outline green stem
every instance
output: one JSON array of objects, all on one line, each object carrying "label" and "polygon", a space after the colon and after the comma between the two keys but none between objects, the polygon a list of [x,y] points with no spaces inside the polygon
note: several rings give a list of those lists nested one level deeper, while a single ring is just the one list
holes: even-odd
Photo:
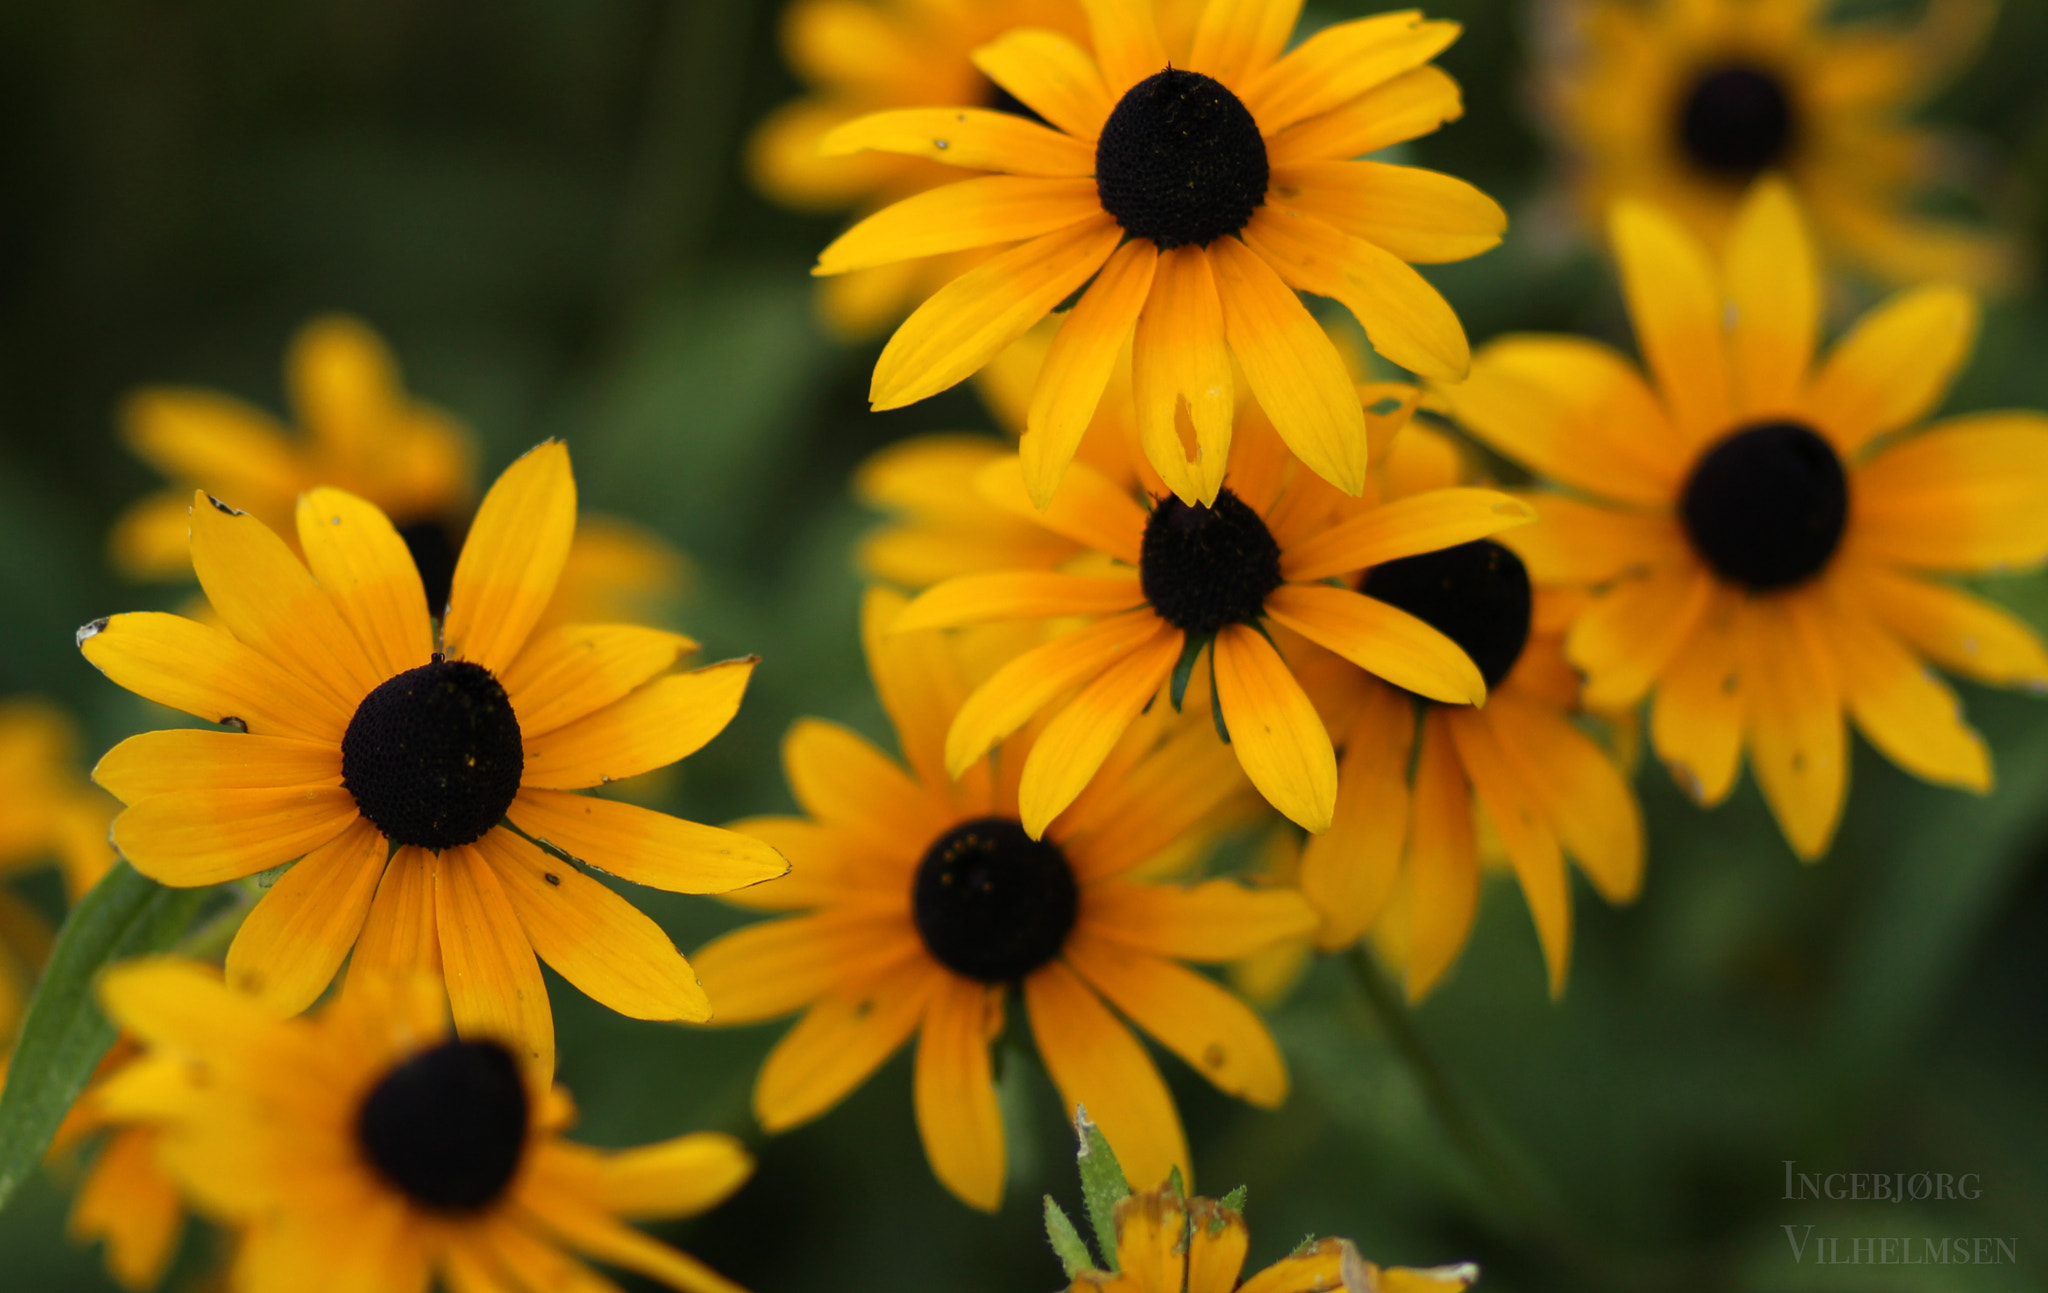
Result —
[{"label": "green stem", "polygon": [[225,886],[230,899],[221,909],[189,931],[173,950],[176,955],[207,961],[222,959],[246,917],[261,895],[253,879]]}]

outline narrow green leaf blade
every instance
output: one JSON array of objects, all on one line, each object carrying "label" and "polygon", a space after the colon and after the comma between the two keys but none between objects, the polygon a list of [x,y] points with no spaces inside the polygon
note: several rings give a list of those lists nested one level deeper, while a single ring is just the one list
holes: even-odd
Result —
[{"label": "narrow green leaf blade", "polygon": [[1081,1107],[1077,1107],[1074,1123],[1078,1141],[1077,1160],[1086,1208],[1097,1243],[1109,1271],[1118,1271],[1117,1244],[1114,1211],[1116,1204],[1131,1194],[1125,1175],[1107,1140]]},{"label": "narrow green leaf blade", "polygon": [[95,977],[109,962],[169,948],[185,930],[211,891],[170,889],[140,875],[121,860],[71,912],[59,934],[49,967],[28,1009],[4,1091],[0,1093],[0,1207],[4,1207],[24,1179],[34,1171],[60,1123],[117,1033],[103,1016],[92,993]]},{"label": "narrow green leaf blade", "polygon": [[1048,1238],[1070,1281],[1082,1271],[1091,1268],[1094,1263],[1085,1243],[1071,1220],[1049,1194],[1044,1199],[1044,1220]]}]

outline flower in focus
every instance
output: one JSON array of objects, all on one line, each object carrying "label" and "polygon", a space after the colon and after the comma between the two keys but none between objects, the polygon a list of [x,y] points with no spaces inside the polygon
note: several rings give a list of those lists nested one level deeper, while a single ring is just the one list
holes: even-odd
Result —
[{"label": "flower in focus", "polygon": [[1005,247],[928,298],[894,334],[876,365],[869,398],[876,409],[897,408],[943,391],[975,372],[1072,297],[1029,405],[1022,448],[1025,488],[1038,507],[1048,505],[1128,344],[1139,441],[1161,479],[1185,503],[1214,503],[1223,484],[1239,374],[1293,452],[1347,494],[1364,489],[1368,433],[1341,356],[1295,292],[1329,296],[1352,310],[1383,357],[1431,379],[1459,379],[1470,358],[1460,322],[1442,297],[1410,264],[1467,259],[1497,244],[1506,225],[1500,206],[1465,182],[1432,172],[1352,158],[1425,134],[1461,113],[1457,85],[1428,63],[1460,30],[1409,11],[1334,24],[1281,55],[1301,10],[1299,0],[1212,0],[1202,8],[1184,56],[1168,47],[1152,0],[1086,0],[1091,36],[1085,45],[1050,29],[1017,29],[974,51],[976,66],[1044,122],[973,106],[887,110],[837,126],[821,142],[829,155],[872,150],[998,173],[930,189],[871,215],[824,250],[815,272],[827,276],[956,251]]},{"label": "flower in focus", "polygon": [[[203,389],[148,388],[131,395],[122,410],[121,431],[130,448],[173,483],[131,507],[118,521],[110,541],[116,567],[139,579],[184,579],[191,570],[188,513],[193,489],[203,489],[256,517],[296,548],[295,519],[299,495],[322,485],[347,490],[389,515],[420,569],[429,607],[438,614],[447,603],[455,562],[473,513],[475,445],[469,432],[447,414],[407,394],[396,361],[381,339],[360,320],[332,314],[311,320],[293,339],[286,362],[287,387],[303,434],[295,436],[266,412],[231,396]],[[684,559],[659,540],[615,518],[583,519],[543,626],[645,617],[676,590],[686,575]]]},{"label": "flower in focus", "polygon": [[1584,205],[1597,217],[1624,196],[1657,205],[1717,248],[1724,244],[1748,186],[1766,173],[1779,172],[1791,182],[1828,253],[1891,282],[1953,280],[1993,287],[2011,268],[2010,248],[1995,236],[1919,213],[1913,206],[1936,182],[1938,138],[1906,122],[1908,113],[1939,90],[1978,48],[1996,11],[1994,0],[1933,0],[1918,27],[1833,22],[1816,0],[1569,0],[1564,7],[1578,57],[1557,59],[1549,81],[1557,127],[1577,161]]},{"label": "flower in focus", "polygon": [[[1424,701],[1335,659],[1304,663],[1310,687],[1342,749],[1337,808],[1329,830],[1306,841],[1299,884],[1324,920],[1317,941],[1325,951],[1345,948],[1371,929],[1403,970],[1410,998],[1426,995],[1461,951],[1471,931],[1480,893],[1482,824],[1497,838],[1535,918],[1553,995],[1563,991],[1571,946],[1570,856],[1609,902],[1630,902],[1641,887],[1644,829],[1631,788],[1615,760],[1573,721],[1581,681],[1562,653],[1562,629],[1580,598],[1564,591],[1534,591],[1517,546],[1542,543],[1542,521],[1500,535],[1374,565],[1358,581],[1362,591],[1416,616],[1456,641],[1478,666],[1489,691],[1484,708]],[[1467,477],[1449,440],[1414,423],[1400,433],[1379,472],[1384,497],[1393,500],[1455,486]]]},{"label": "flower in focus", "polygon": [[1927,661],[1988,684],[2048,687],[2048,653],[2014,616],[1930,577],[2036,566],[2048,555],[2048,417],[2032,412],[1982,412],[1912,429],[1938,406],[1973,345],[1978,307],[1967,293],[1945,285],[1905,291],[1873,310],[1819,361],[1820,281],[1798,209],[1786,185],[1762,183],[1740,212],[1719,273],[1702,246],[1669,217],[1630,202],[1616,208],[1612,236],[1648,381],[1625,359],[1592,340],[1543,336],[1505,337],[1482,351],[1470,381],[1447,394],[1458,420],[1493,447],[1572,492],[1534,495],[1540,521],[1514,541],[1536,582],[1593,591],[1566,635],[1566,654],[1587,676],[1586,702],[1597,710],[1629,708],[1652,692],[1651,741],[1681,785],[1704,805],[1730,793],[1745,748],[1764,795],[1796,853],[1810,860],[1825,852],[1840,816],[1848,775],[1844,713],[1891,762],[1926,780],[1983,791],[1991,785],[1991,756]]},{"label": "flower in focus", "polygon": [[264,892],[227,952],[227,979],[289,1013],[315,1001],[354,947],[353,970],[444,972],[460,1030],[515,1041],[543,1078],[553,1072],[553,1023],[536,953],[576,986],[625,1015],[658,1020],[703,1019],[710,1009],[691,969],[652,920],[557,852],[629,881],[677,892],[716,893],[784,873],[787,863],[761,842],[612,800],[570,793],[669,765],[703,747],[734,716],[755,662],[739,659],[680,674],[667,671],[694,643],[673,633],[617,623],[535,630],[571,548],[577,498],[566,446],[549,441],[510,466],[484,500],[454,571],[447,617],[430,619],[418,572],[393,524],[371,504],[334,488],[314,489],[299,501],[296,530],[305,564],[261,521],[200,493],[191,508],[192,561],[222,628],[166,614],[120,614],[79,631],[88,660],[128,690],[233,730],[159,730],[127,739],[102,758],[94,777],[127,805],[113,825],[114,842],[143,874],[178,887],[222,883],[299,860]]},{"label": "flower in focus", "polygon": [[946,728],[968,690],[959,659],[942,633],[888,633],[901,596],[875,589],[864,606],[864,643],[879,695],[895,727],[907,769],[844,727],[809,719],[792,728],[782,751],[791,788],[806,817],[749,819],[738,827],[777,844],[795,863],[790,876],[731,896],[739,904],[792,915],[742,928],[707,945],[694,957],[724,1025],[805,1012],[768,1057],[754,1089],[755,1113],[774,1132],[824,1114],[916,1034],[915,1109],[927,1156],[941,1182],[973,1207],[995,1209],[1005,1181],[1005,1149],[990,1056],[1012,987],[1020,989],[1038,1053],[1069,1110],[1082,1103],[1117,1137],[1142,1180],[1157,1181],[1190,1163],[1176,1106],[1154,1063],[1119,1013],[1227,1093],[1273,1108],[1289,1085],[1282,1057],[1260,1018],[1234,996],[1179,962],[1226,962],[1312,930],[1315,916],[1295,892],[1255,892],[1220,878],[1188,887],[1139,881],[1132,871],[1180,848],[1242,789],[1228,755],[1208,732],[1161,707],[1117,743],[1099,780],[1037,838],[1018,819],[1016,748],[948,776],[942,754]]},{"label": "flower in focus", "polygon": [[[1480,672],[1453,640],[1402,609],[1327,580],[1373,565],[1490,535],[1528,520],[1529,509],[1497,491],[1458,488],[1387,504],[1348,499],[1300,467],[1254,407],[1236,430],[1231,475],[1213,505],[1189,505],[1169,493],[1150,508],[1079,462],[1049,510],[1033,507],[1015,457],[985,467],[976,480],[984,507],[1029,521],[1086,549],[1063,570],[1006,570],[956,576],[929,589],[910,605],[897,628],[939,628],[998,621],[1088,620],[1013,659],[980,686],[962,707],[946,742],[946,766],[957,774],[1039,713],[1056,709],[1024,761],[1019,792],[1024,824],[1034,838],[1081,792],[1125,728],[1168,687],[1175,707],[1205,652],[1217,720],[1251,781],[1277,809],[1313,833],[1330,826],[1339,788],[1330,734],[1264,624],[1282,626],[1409,691],[1454,704],[1480,703],[1487,693]],[[1394,400],[1386,423],[1405,422],[1413,401]]]},{"label": "flower in focus", "polygon": [[106,1118],[156,1131],[156,1158],[195,1209],[236,1231],[233,1286],[248,1293],[299,1293],[310,1288],[425,1293],[432,1280],[458,1290],[608,1287],[574,1253],[642,1274],[684,1293],[737,1293],[737,1287],[700,1263],[622,1223],[624,1219],[688,1216],[721,1202],[751,1174],[752,1160],[729,1135],[701,1133],[624,1151],[596,1151],[559,1138],[573,1114],[569,1099],[520,1063],[506,1043],[486,1035],[450,1037],[440,987],[430,976],[369,977],[314,1017],[287,1019],[190,963],[156,959],[114,967],[100,983],[106,1012],[141,1041],[146,1054],[103,1083],[97,1096]]}]

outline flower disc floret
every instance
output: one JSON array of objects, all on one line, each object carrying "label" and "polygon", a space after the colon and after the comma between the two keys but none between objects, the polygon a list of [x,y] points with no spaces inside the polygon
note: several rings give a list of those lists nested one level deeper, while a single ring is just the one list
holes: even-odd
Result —
[{"label": "flower disc floret", "polygon": [[1711,447],[1692,470],[1681,499],[1680,512],[1687,535],[1702,559],[1724,578],[1760,593],[1799,585],[1821,572],[1838,548],[1848,521],[1848,481],[1841,459],[1825,438],[1803,423],[1784,421],[1758,424],[1738,430]]},{"label": "flower disc floret", "polygon": [[448,1213],[473,1213],[496,1203],[512,1182],[524,1153],[529,1123],[529,1102],[514,1055],[497,1042],[451,1040],[413,1055],[386,1073],[364,1100],[356,1121],[356,1138],[366,1160],[385,1181],[424,1208]]},{"label": "flower disc floret", "polygon": [[1744,183],[1783,161],[1796,136],[1797,116],[1791,96],[1780,77],[1751,65],[1733,64],[1710,69],[1698,77],[1681,101],[1676,128],[1686,156],[1702,170]]},{"label": "flower disc floret", "polygon": [[1145,596],[1159,616],[1175,627],[1201,638],[1231,623],[1255,623],[1263,611],[1265,598],[1282,584],[1279,546],[1264,522],[1253,509],[1227,488],[1220,490],[1214,506],[1190,505],[1170,496],[1160,501],[1148,520],[1140,547],[1140,582]]},{"label": "flower disc floret", "polygon": [[1048,840],[1033,840],[1016,818],[984,817],[958,825],[939,837],[926,851],[913,882],[913,914],[917,929],[934,958],[956,973],[987,983],[1016,982],[1053,959],[1063,947],[1078,917],[1079,895],[1073,872],[1061,848]]},{"label": "flower disc floret", "polygon": [[1522,560],[1509,549],[1492,540],[1479,540],[1383,563],[1368,572],[1360,591],[1412,614],[1450,638],[1471,657],[1489,689],[1497,688],[1509,675],[1526,646],[1532,622],[1533,603],[1530,577]]},{"label": "flower disc floret", "polygon": [[342,739],[343,786],[353,795],[361,812],[387,837],[400,844],[440,850],[473,843],[501,821],[519,791],[525,761],[521,730],[505,689],[486,668],[469,661],[439,659],[389,678],[362,699]]},{"label": "flower disc floret", "polygon": [[1188,245],[1202,246],[1243,229],[1265,197],[1270,175],[1265,141],[1251,113],[1234,93],[1214,78],[1170,67],[1137,83],[1119,101],[1101,130],[1096,147],[1096,182],[1102,206],[1133,237],[1151,240],[1162,250]]}]

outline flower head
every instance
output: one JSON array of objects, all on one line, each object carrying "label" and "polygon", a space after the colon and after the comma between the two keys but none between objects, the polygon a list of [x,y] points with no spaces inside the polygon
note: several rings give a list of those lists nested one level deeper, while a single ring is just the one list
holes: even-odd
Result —
[{"label": "flower head", "polygon": [[1618,198],[1637,198],[1658,206],[1717,247],[1729,236],[1745,190],[1765,173],[1782,173],[1795,189],[1830,253],[1893,282],[1956,279],[1990,287],[2010,265],[2010,251],[1995,237],[1915,212],[1911,204],[1936,180],[1936,138],[1904,120],[1909,112],[1934,94],[1978,46],[1996,9],[1995,0],[1934,0],[1917,28],[1840,24],[1812,0],[1652,0],[1574,0],[1560,10],[1574,23],[1579,58],[1556,60],[1549,82],[1559,131],[1581,165],[1580,185],[1590,211],[1603,214]]},{"label": "flower head", "polygon": [[771,1131],[796,1125],[830,1109],[915,1034],[915,1100],[926,1153],[941,1181],[966,1202],[992,1210],[1001,1199],[1005,1154],[990,1057],[1012,988],[1020,990],[1038,1052],[1069,1109],[1082,1102],[1119,1138],[1142,1180],[1158,1181],[1190,1161],[1171,1093],[1119,1012],[1226,1092],[1270,1108],[1284,1099],[1288,1078],[1279,1052],[1260,1019],[1232,995],[1179,962],[1226,962],[1313,928],[1314,917],[1297,893],[1252,891],[1224,879],[1186,887],[1142,882],[1131,873],[1171,851],[1199,848],[1205,825],[1241,791],[1229,757],[1208,733],[1161,708],[1118,742],[1099,781],[1041,834],[1026,833],[1019,815],[1015,750],[948,777],[942,752],[947,727],[968,689],[959,658],[941,633],[886,631],[903,604],[896,594],[869,593],[863,633],[876,686],[895,725],[907,769],[843,727],[808,719],[789,732],[783,761],[804,818],[753,818],[739,826],[779,845],[795,863],[791,876],[733,896],[741,904],[794,914],[741,929],[701,949],[695,960],[726,1024],[805,1012],[770,1055],[755,1086],[755,1112]]},{"label": "flower head", "polygon": [[485,498],[454,571],[447,617],[430,619],[418,572],[393,524],[371,504],[334,488],[313,489],[298,502],[296,532],[306,563],[258,520],[202,493],[191,506],[193,564],[223,628],[164,614],[122,614],[82,628],[78,643],[89,660],[129,690],[230,729],[145,732],[110,750],[93,775],[127,805],[112,827],[115,843],[144,875],[181,887],[220,883],[295,861],[253,908],[227,955],[228,980],[294,1012],[316,999],[353,948],[353,969],[444,971],[459,1028],[516,1041],[543,1076],[553,1071],[553,1025],[535,953],[592,996],[636,1018],[701,1020],[710,1010],[692,971],[654,923],[565,856],[624,879],[678,892],[715,893],[782,874],[787,863],[760,842],[608,799],[570,793],[666,766],[704,746],[734,715],[755,661],[733,660],[684,674],[667,671],[694,643],[673,633],[616,623],[535,630],[571,548],[577,501],[566,446],[549,441],[510,466]]},{"label": "flower head", "polygon": [[142,1041],[145,1056],[108,1080],[98,1095],[108,1117],[156,1132],[156,1158],[195,1208],[236,1231],[233,1285],[250,1293],[294,1293],[312,1287],[422,1293],[437,1279],[453,1288],[602,1286],[570,1251],[649,1276],[684,1293],[739,1293],[709,1268],[621,1223],[624,1218],[680,1216],[702,1211],[729,1195],[751,1173],[752,1161],[732,1137],[702,1133],[622,1152],[594,1151],[560,1139],[572,1107],[495,1037],[450,1035],[440,986],[427,976],[370,977],[314,1017],[287,1019],[192,964],[159,959],[115,967],[101,983],[107,1013]]},{"label": "flower head", "polygon": [[1152,0],[1085,0],[1091,37],[1085,44],[1050,29],[1018,29],[975,51],[976,66],[1045,123],[973,106],[895,110],[852,120],[824,137],[826,153],[882,151],[996,173],[929,190],[870,216],[822,252],[816,272],[831,275],[969,248],[1004,248],[932,295],[891,338],[875,369],[870,401],[883,410],[925,399],[972,374],[1073,296],[1031,400],[1022,448],[1025,489],[1039,507],[1048,505],[1128,344],[1140,442],[1162,480],[1184,503],[1214,504],[1224,481],[1239,373],[1281,436],[1311,469],[1352,495],[1365,487],[1368,430],[1340,356],[1295,292],[1330,296],[1352,310],[1383,357],[1430,378],[1460,378],[1470,357],[1456,314],[1410,263],[1462,260],[1495,245],[1506,225],[1500,207],[1465,183],[1436,173],[1352,158],[1429,132],[1461,112],[1456,84],[1428,63],[1460,30],[1407,11],[1332,25],[1283,56],[1300,0],[1208,0],[1183,51],[1169,48]]},{"label": "flower head", "polygon": [[1807,859],[1824,853],[1840,816],[1848,776],[1845,714],[1892,762],[1922,778],[1983,791],[1991,782],[1990,755],[1926,660],[1988,684],[2048,686],[2048,653],[2015,617],[1929,577],[2034,566],[2048,556],[2048,416],[2020,411],[1969,415],[1915,429],[1940,402],[1972,346],[1978,307],[1955,287],[1912,289],[1880,305],[1817,361],[1821,280],[1788,187],[1769,181],[1755,189],[1738,218],[1721,267],[1670,217],[1635,203],[1617,207],[1612,236],[1648,377],[1605,346],[1572,337],[1507,337],[1482,350],[1470,381],[1446,394],[1460,422],[1491,445],[1572,492],[1534,495],[1540,522],[1510,539],[1539,585],[1585,588],[1593,595],[1566,635],[1566,654],[1588,675],[1587,701],[1597,708],[1626,708],[1653,692],[1651,740],[1682,786],[1705,804],[1730,792],[1744,752],[1793,849]]}]

